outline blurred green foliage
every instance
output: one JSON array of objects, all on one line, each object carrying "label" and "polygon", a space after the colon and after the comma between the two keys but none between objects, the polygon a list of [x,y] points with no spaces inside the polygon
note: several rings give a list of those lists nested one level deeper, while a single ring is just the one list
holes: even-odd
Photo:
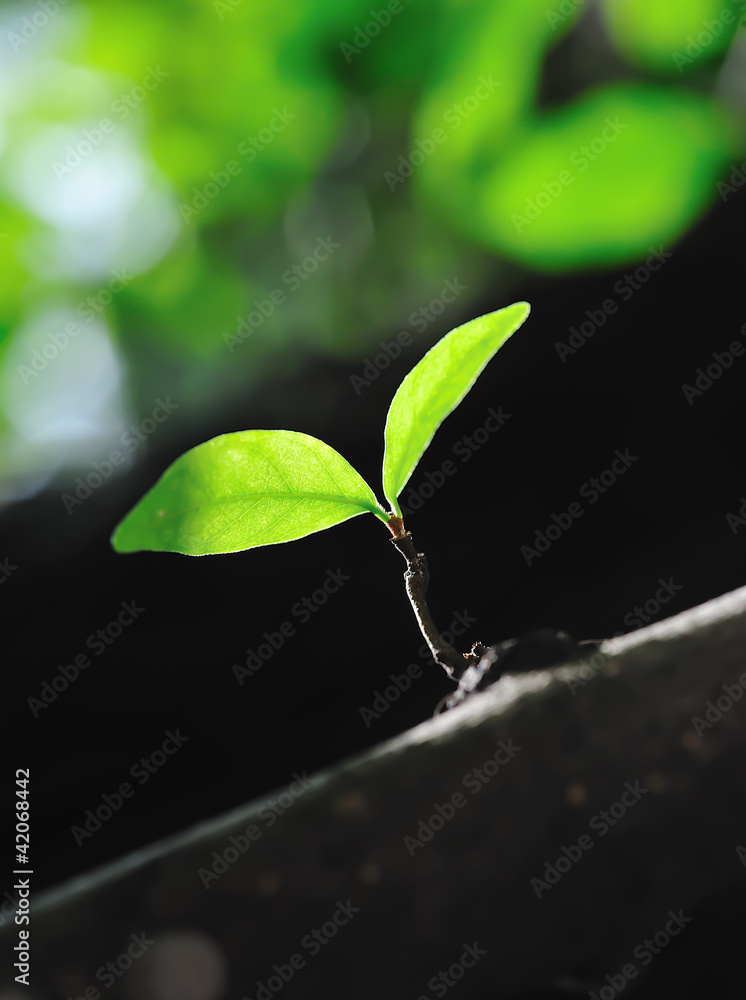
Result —
[{"label": "blurred green foliage", "polygon": [[663,73],[675,75],[690,67],[720,57],[730,45],[739,21],[746,12],[745,5],[737,0],[680,0],[672,4],[668,0],[602,0],[603,10],[614,42],[624,56],[637,65]]},{"label": "blurred green foliage", "polygon": [[[166,386],[197,410],[244,391],[274,368],[318,353],[355,363],[383,337],[411,327],[410,315],[438,295],[443,280],[457,276],[467,287],[452,326],[489,287],[497,306],[509,299],[516,267],[560,271],[630,262],[647,255],[652,244],[670,247],[717,198],[716,181],[743,155],[741,95],[730,92],[725,67],[746,6],[735,0],[435,0],[427,5],[410,0],[323,0],[311,5],[271,4],[250,0],[147,0],[103,3],[26,1],[0,6],[0,377],[2,388],[0,473],[15,487],[96,456],[132,413],[141,413]],[[339,245],[321,262],[311,257],[320,238]]]}]

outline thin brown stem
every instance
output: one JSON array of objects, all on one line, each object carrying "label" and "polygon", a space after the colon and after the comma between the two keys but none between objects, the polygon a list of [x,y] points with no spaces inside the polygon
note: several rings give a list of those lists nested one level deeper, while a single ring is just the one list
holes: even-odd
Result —
[{"label": "thin brown stem", "polygon": [[426,601],[426,597],[429,581],[429,571],[425,554],[416,552],[410,532],[404,530],[401,519],[392,516],[389,526],[393,536],[391,540],[407,562],[407,569],[404,575],[407,592],[421,631],[436,662],[441,665],[449,676],[459,679],[466,668],[475,659],[473,654],[461,654],[452,646],[445,642],[434,622]]}]

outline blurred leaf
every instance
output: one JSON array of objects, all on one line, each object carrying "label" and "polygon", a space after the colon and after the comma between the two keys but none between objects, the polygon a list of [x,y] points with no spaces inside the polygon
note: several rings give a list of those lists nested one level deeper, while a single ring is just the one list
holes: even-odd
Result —
[{"label": "blurred leaf", "polygon": [[526,263],[549,269],[596,265],[604,266],[637,259],[657,243],[670,247],[713,199],[718,174],[736,151],[733,124],[716,103],[690,92],[650,86],[617,85],[601,88],[515,134],[503,161],[497,166],[469,220],[470,228],[492,246]]},{"label": "blurred leaf", "polygon": [[4,206],[0,206],[0,273],[2,277],[0,284],[0,322],[11,324],[20,319],[22,305],[20,292],[29,282],[30,276],[27,269],[21,261],[19,251],[20,246],[28,241],[32,230],[39,230],[38,225],[33,225],[29,219],[16,211],[12,211]]},{"label": "blurred leaf", "polygon": [[328,445],[308,435],[290,431],[251,430],[219,436],[188,451],[177,459],[117,528],[111,540],[117,552],[144,550],[174,551],[192,555],[232,552],[296,539],[369,511],[388,521],[369,487],[343,457]]},{"label": "blurred leaf", "polygon": [[149,274],[139,277],[136,284],[122,295],[121,310],[129,348],[137,337],[146,337],[148,342],[163,345],[173,356],[190,359],[229,359],[225,336],[234,336],[240,321],[249,312],[252,290],[244,278],[234,272],[231,266],[192,241],[186,241]]},{"label": "blurred leaf", "polygon": [[451,3],[440,57],[434,60],[432,78],[412,124],[411,145],[416,149],[439,129],[446,136],[418,168],[416,184],[429,194],[431,203],[458,219],[470,216],[478,186],[511,144],[513,131],[529,113],[539,91],[541,60],[546,49],[559,41],[581,12],[577,9],[553,23],[545,0],[504,0],[470,5]]},{"label": "blurred leaf", "polygon": [[397,499],[442,422],[461,402],[493,355],[524,322],[530,311],[529,303],[520,302],[477,318],[451,331],[434,346],[405,378],[394,396],[388,414],[385,431],[385,451],[383,467],[384,492],[397,515],[402,516]]},{"label": "blurred leaf", "polygon": [[680,73],[721,55],[729,46],[743,13],[735,4],[728,4],[728,0],[678,0],[674,3],[669,0],[602,0],[602,6],[612,38],[623,53],[634,62],[657,71]]},{"label": "blurred leaf", "polygon": [[[321,352],[359,361],[396,329],[422,335],[428,310],[448,278],[468,286],[449,310],[467,316],[489,279],[491,295],[501,298],[517,260],[538,268],[562,269],[631,260],[684,233],[713,197],[719,168],[744,156],[730,145],[729,124],[716,104],[685,90],[609,87],[552,114],[537,109],[609,74],[604,45],[579,66],[574,57],[600,39],[590,0],[436,0],[427,6],[403,0],[399,10],[358,0],[297,6],[206,0],[86,0],[62,5],[48,31],[7,58],[0,146],[0,194],[8,206],[0,228],[0,353],[16,344],[38,301],[53,295],[75,303],[106,289],[112,269],[126,267],[137,277],[105,311],[127,353],[126,392],[146,403],[166,385],[200,418],[205,410],[250,392],[284,356],[294,365]],[[743,6],[726,0],[602,0],[611,36],[632,63],[673,74],[722,53],[732,32],[701,24]],[[231,352],[226,341],[274,288],[285,290],[284,274],[302,263],[317,237],[338,241],[340,252],[265,320],[250,341]],[[625,114],[631,124],[607,151],[584,170],[567,160],[606,127],[605,118]],[[550,198],[557,172],[572,168],[574,179],[559,198]],[[53,163],[64,154],[81,168],[74,176],[57,177]],[[546,67],[545,56],[583,18],[585,23]],[[539,199],[548,206],[527,222],[513,220]],[[677,66],[672,55],[689,49],[695,62]],[[9,446],[24,449],[11,419]],[[697,79],[702,89],[716,86],[712,72]]]},{"label": "blurred leaf", "polygon": [[[154,121],[153,147],[157,164],[177,187],[181,201],[190,205],[232,160],[241,169],[199,215],[199,229],[214,218],[242,214],[267,219],[283,207],[292,192],[312,177],[333,145],[343,103],[338,87],[313,50],[328,18],[312,11],[302,16],[295,9],[244,2],[237,4],[188,3],[160,4],[114,1],[94,9],[86,56],[94,65],[127,73],[136,89],[152,66],[163,77],[142,102]],[[128,87],[120,85],[127,108]],[[303,30],[303,16],[315,31]]]}]

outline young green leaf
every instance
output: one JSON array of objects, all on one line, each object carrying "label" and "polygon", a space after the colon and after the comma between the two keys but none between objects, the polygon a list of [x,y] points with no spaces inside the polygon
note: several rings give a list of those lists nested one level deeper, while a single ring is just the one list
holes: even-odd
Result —
[{"label": "young green leaf", "polygon": [[383,468],[383,481],[385,494],[396,514],[402,516],[397,499],[441,423],[463,399],[485,366],[499,348],[524,322],[530,311],[529,303],[518,302],[500,310],[481,316],[449,332],[432,348],[406,377],[397,390],[389,409],[385,431],[385,450]]},{"label": "young green leaf", "polygon": [[289,431],[253,430],[221,435],[186,452],[170,466],[156,484],[121,522],[111,539],[115,549],[121,552],[144,550],[173,551],[193,555],[232,552],[296,539],[369,511],[385,521],[389,520],[366,483],[339,453],[325,443],[305,434]]}]

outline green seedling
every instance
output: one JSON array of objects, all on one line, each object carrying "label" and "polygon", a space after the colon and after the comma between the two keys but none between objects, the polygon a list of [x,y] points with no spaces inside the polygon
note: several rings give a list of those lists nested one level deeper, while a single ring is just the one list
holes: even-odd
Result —
[{"label": "green seedling", "polygon": [[491,358],[526,319],[530,310],[528,303],[519,302],[471,321],[447,333],[406,376],[393,398],[386,421],[382,489],[391,509],[388,513],[356,470],[333,448],[312,436],[288,430],[251,430],[221,435],[189,450],[177,459],[116,528],[111,543],[121,553],[143,550],[169,551],[192,555],[228,553],[297,539],[364,513],[373,514],[389,528],[392,541],[406,559],[405,586],[417,620],[435,661],[457,679],[486,649],[477,642],[466,655],[444,642],[425,603],[429,577],[425,555],[416,551],[409,531],[405,529],[398,498],[442,422],[461,402]]}]

